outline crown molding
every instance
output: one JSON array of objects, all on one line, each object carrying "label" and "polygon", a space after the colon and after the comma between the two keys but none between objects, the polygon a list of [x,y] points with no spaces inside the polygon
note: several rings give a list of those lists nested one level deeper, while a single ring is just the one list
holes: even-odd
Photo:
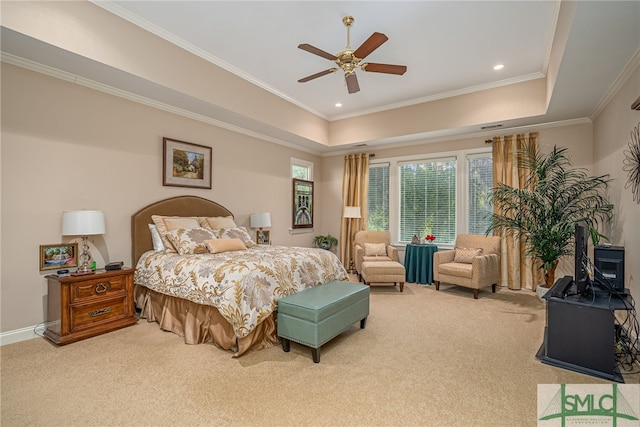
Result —
[{"label": "crown molding", "polygon": [[624,84],[629,80],[632,75],[640,66],[640,49],[639,49],[624,68],[618,77],[603,96],[589,116],[589,117],[593,122],[621,89]]}]

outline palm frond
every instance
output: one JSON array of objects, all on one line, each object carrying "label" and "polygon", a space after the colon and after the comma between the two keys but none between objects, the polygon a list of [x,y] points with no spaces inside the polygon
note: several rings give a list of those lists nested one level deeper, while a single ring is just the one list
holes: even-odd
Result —
[{"label": "palm frond", "polygon": [[524,239],[528,253],[541,261],[545,271],[556,264],[560,257],[573,254],[573,239],[576,222],[586,224],[594,244],[605,236],[598,232],[598,226],[612,219],[614,206],[606,198],[606,191],[611,180],[609,175],[589,176],[586,169],[572,168],[566,149],[554,146],[549,154],[541,154],[534,144],[526,144],[517,154],[518,164],[524,175],[525,188],[515,188],[499,182],[492,190],[492,202],[495,208],[491,218],[491,223],[487,232],[498,231]]}]

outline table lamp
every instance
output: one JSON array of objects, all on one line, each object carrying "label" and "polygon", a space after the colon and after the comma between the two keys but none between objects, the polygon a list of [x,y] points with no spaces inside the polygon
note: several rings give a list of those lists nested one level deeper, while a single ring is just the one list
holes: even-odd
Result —
[{"label": "table lamp", "polygon": [[82,236],[82,252],[80,256],[81,263],[78,268],[77,273],[86,274],[93,272],[89,262],[91,258],[87,239],[89,235],[97,235],[105,233],[105,224],[104,213],[101,211],[80,210],[82,211],[67,211],[63,212],[62,225],[62,235],[67,236]]}]

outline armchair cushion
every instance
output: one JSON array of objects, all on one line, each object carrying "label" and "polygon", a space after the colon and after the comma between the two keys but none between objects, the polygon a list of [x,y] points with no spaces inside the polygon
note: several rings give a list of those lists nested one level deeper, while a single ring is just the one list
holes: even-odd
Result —
[{"label": "armchair cushion", "polygon": [[364,246],[365,250],[364,257],[386,256],[387,254],[386,243],[365,243]]},{"label": "armchair cushion", "polygon": [[458,263],[462,263],[471,264],[475,256],[482,255],[484,249],[480,248],[462,248],[456,247],[455,249],[454,262]]},{"label": "armchair cushion", "polygon": [[442,274],[447,274],[470,279],[472,278],[472,263],[447,263],[439,265],[439,272]]}]

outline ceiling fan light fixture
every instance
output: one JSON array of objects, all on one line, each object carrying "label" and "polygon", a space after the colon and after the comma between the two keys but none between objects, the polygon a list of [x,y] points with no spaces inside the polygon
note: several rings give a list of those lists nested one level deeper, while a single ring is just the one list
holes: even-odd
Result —
[{"label": "ceiling fan light fixture", "polygon": [[[349,94],[357,93],[360,90],[355,71],[358,68],[366,72],[372,72],[388,74],[403,75],[406,71],[407,67],[402,65],[398,65],[374,63],[362,63],[363,59],[365,58],[389,39],[385,34],[375,32],[354,51],[350,45],[350,28],[356,20],[351,16],[344,16],[342,20],[343,24],[347,27],[347,43],[345,49],[334,55],[306,43],[298,45],[298,48],[332,61],[338,65],[339,69],[343,70],[345,79]],[[338,70],[336,69],[327,70],[299,79],[298,82],[304,83]]]}]

